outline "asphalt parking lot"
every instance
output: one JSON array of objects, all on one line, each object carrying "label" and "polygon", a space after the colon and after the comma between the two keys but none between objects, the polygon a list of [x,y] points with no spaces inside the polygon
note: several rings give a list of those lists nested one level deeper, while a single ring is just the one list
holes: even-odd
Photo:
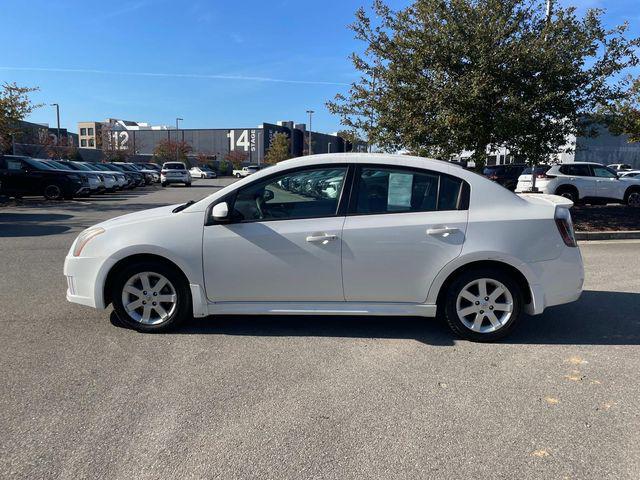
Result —
[{"label": "asphalt parking lot", "polygon": [[199,319],[171,334],[143,335],[119,326],[112,315],[66,302],[62,265],[69,246],[80,230],[104,219],[137,210],[202,198],[228,180],[197,180],[192,187],[150,188],[121,194],[53,204],[26,200],[22,206],[0,207],[0,365],[2,380],[0,395],[0,478],[41,478],[283,478],[302,479],[399,478],[640,479],[640,274],[640,241],[582,243],[586,271],[585,293],[577,303],[546,310],[541,317],[527,317],[514,334],[501,344],[477,344],[455,340],[445,325],[435,320],[411,318],[233,317]]}]

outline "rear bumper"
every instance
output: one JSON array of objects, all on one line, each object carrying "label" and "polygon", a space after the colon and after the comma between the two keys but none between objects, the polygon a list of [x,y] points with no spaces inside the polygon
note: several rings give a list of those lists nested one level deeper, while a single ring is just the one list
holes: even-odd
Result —
[{"label": "rear bumper", "polygon": [[566,247],[560,257],[553,260],[532,263],[528,264],[537,279],[530,284],[532,297],[532,301],[527,309],[527,313],[534,314],[540,314],[548,307],[569,303],[577,300],[581,296],[584,280],[584,271],[582,259],[579,248]]}]

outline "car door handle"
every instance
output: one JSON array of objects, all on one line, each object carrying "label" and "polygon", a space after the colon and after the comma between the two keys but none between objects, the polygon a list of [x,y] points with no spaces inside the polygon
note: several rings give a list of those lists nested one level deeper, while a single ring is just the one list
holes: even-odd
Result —
[{"label": "car door handle", "polygon": [[426,231],[427,235],[436,236],[448,236],[448,235],[456,233],[460,231],[458,228],[442,227],[440,228],[431,228]]},{"label": "car door handle", "polygon": [[312,243],[327,243],[330,241],[336,240],[338,236],[324,233],[320,234],[314,233],[314,234],[306,237],[306,241]]}]

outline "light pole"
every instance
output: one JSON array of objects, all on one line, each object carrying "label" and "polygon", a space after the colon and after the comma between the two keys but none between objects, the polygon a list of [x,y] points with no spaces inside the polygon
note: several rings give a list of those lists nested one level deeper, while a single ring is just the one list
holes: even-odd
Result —
[{"label": "light pole", "polygon": [[179,161],[179,145],[178,141],[179,129],[179,121],[183,121],[183,118],[177,117],[176,120],[176,161]]},{"label": "light pole", "polygon": [[56,140],[56,145],[59,145],[60,133],[60,119],[59,104],[55,103],[54,103],[49,106],[55,106],[56,108],[57,123]]},{"label": "light pole", "polygon": [[308,143],[309,141],[308,155],[312,155],[312,117],[313,113],[316,113],[312,110],[306,110],[306,112],[309,116],[309,130]]}]

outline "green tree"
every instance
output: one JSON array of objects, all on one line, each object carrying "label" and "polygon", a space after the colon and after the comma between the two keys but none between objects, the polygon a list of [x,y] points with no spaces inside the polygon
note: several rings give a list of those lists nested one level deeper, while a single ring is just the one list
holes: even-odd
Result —
[{"label": "green tree", "polygon": [[285,133],[279,132],[274,134],[271,140],[269,148],[264,159],[265,163],[272,165],[291,158],[290,149],[290,141],[288,136]]},{"label": "green tree", "polygon": [[172,161],[176,161],[187,162],[187,155],[192,151],[192,147],[187,142],[181,141],[176,142],[168,139],[159,141],[153,152],[154,156],[163,162]]},{"label": "green tree", "polygon": [[18,122],[24,119],[43,104],[34,104],[29,97],[31,93],[40,90],[36,87],[23,87],[19,86],[15,83],[8,83],[4,82],[0,88],[0,153],[11,150],[12,136],[16,136],[16,140],[21,131]]},{"label": "green tree", "polygon": [[630,142],[640,142],[640,76],[634,79],[630,78],[627,79],[630,85],[625,98],[601,110],[603,124],[607,123],[611,132],[615,134],[628,134]]},{"label": "green tree", "polygon": [[567,133],[583,133],[589,128],[584,119],[600,105],[608,105],[624,97],[624,86],[616,78],[625,68],[638,64],[635,50],[640,44],[639,39],[626,39],[627,24],[608,29],[602,25],[602,10],[590,9],[583,18],[577,18],[574,8],[555,7],[548,19],[545,15],[545,3],[541,0],[418,0],[404,9],[393,11],[380,0],[374,1],[372,18],[362,8],[358,10],[352,29],[365,46],[364,54],[352,54],[352,60],[361,77],[345,95],[339,94],[328,106],[349,130],[364,132],[364,137],[386,151],[405,149],[445,159],[464,150],[473,150],[477,167],[485,164],[488,148],[506,146],[515,155],[535,163],[564,146]]}]

